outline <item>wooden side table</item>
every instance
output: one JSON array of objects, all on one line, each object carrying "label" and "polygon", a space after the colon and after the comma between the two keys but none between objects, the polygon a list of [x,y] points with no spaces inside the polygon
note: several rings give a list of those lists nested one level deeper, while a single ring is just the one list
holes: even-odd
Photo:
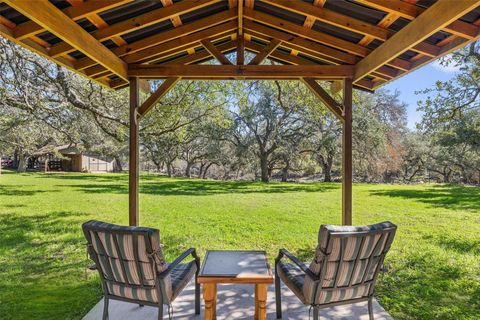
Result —
[{"label": "wooden side table", "polygon": [[268,285],[273,283],[273,274],[267,260],[265,251],[238,251],[212,250],[207,253],[198,277],[198,282],[203,284],[203,295],[205,302],[205,320],[211,320],[216,319],[217,284],[255,284],[255,319],[262,320],[266,320],[266,305]]}]

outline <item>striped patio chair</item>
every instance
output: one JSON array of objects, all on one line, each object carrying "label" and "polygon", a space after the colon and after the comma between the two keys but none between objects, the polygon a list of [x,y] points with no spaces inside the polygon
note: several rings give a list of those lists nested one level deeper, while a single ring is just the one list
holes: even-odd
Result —
[{"label": "striped patio chair", "polygon": [[[139,227],[125,227],[93,220],[83,224],[82,228],[87,240],[88,252],[100,275],[101,283],[104,294],[104,306],[103,319],[108,319],[108,307],[110,298],[128,302],[137,303],[141,306],[146,305],[154,306],[159,308],[158,319],[163,319],[163,305],[171,306],[171,304],[192,278],[195,276],[195,313],[200,314],[200,287],[197,281],[200,261],[193,248],[188,249],[171,263],[167,263],[163,256],[160,242],[158,229]],[[193,258],[190,262],[182,263],[190,254]]]},{"label": "striped patio chair", "polygon": [[280,284],[280,279],[300,299],[303,304],[313,307],[314,320],[319,320],[319,309],[338,305],[354,303],[362,301],[368,301],[368,305],[370,320],[373,318],[372,302],[377,276],[383,264],[384,258],[389,249],[394,238],[397,226],[389,222],[384,222],[367,226],[344,226],[320,225],[319,237],[314,259],[308,267],[285,249],[281,249],[275,261],[275,274],[277,320],[282,318]]}]

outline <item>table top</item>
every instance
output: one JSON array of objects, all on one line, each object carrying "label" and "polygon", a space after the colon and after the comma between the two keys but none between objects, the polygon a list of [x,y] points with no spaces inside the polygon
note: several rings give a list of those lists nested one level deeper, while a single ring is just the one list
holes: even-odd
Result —
[{"label": "table top", "polygon": [[273,283],[273,277],[272,272],[267,260],[265,251],[254,251],[240,250],[236,251],[224,250],[208,250],[198,277],[198,282],[203,283]]}]

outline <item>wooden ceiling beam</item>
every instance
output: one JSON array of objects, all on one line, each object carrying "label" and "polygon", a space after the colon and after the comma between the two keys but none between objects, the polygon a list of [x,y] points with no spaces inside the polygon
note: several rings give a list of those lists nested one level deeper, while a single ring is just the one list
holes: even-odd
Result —
[{"label": "wooden ceiling beam", "polygon": [[[455,36],[455,38],[448,42],[448,43],[441,47],[441,51],[437,58],[439,58],[449,54],[475,41],[480,40],[480,31],[475,38],[470,39],[466,39],[459,37]],[[402,74],[403,75],[407,74],[414,71],[431,62],[431,58],[424,56],[419,59],[412,62],[412,68],[408,71]],[[376,87],[384,84],[388,82],[382,82],[384,83],[379,83],[374,86]]]},{"label": "wooden ceiling beam", "polygon": [[[178,39],[171,42],[174,42],[173,46],[175,49],[168,48],[172,45],[170,43],[166,43],[162,46],[164,51],[160,51],[153,57],[139,61],[134,62],[136,63],[155,63],[155,62],[167,59],[181,52],[189,51],[191,49],[201,46],[198,39],[194,39],[189,43],[180,47],[178,45]],[[206,50],[204,51],[195,53],[178,59],[174,59],[173,62],[169,62],[167,63],[186,64],[194,63],[196,62],[205,60],[212,57],[210,53]],[[99,65],[85,69],[85,73],[88,75],[94,75],[100,74],[105,70]],[[217,46],[217,49],[223,52],[234,49],[236,45],[236,41],[233,41]],[[221,40],[221,39],[231,35],[227,34],[224,34],[219,37],[211,39],[211,41]]]},{"label": "wooden ceiling beam", "polygon": [[194,79],[224,79],[247,78],[278,79],[288,79],[305,77],[331,80],[352,77],[353,73],[353,66],[310,65],[306,66],[298,65],[247,65],[243,66],[229,65],[146,65],[133,64],[129,66],[129,75],[133,77],[138,77],[152,79],[156,79],[174,77],[178,77]]},{"label": "wooden ceiling beam", "polygon": [[128,80],[127,64],[119,58],[111,51],[104,46],[77,24],[63,13],[47,0],[39,0],[35,1],[21,0],[14,1],[10,0],[5,2],[13,8],[37,23],[57,36],[82,52],[90,58],[114,73],[124,80]]},{"label": "wooden ceiling beam", "polygon": [[[274,59],[281,62],[294,65],[315,65],[315,62],[296,56],[286,53],[277,49],[272,51],[269,56]],[[245,46],[248,50],[253,52],[258,53],[265,49],[265,47],[251,41],[245,41]]]},{"label": "wooden ceiling beam", "polygon": [[200,41],[203,47],[214,57],[222,64],[225,65],[232,65],[231,61],[218,49],[213,44],[210,40],[206,39],[204,39]]},{"label": "wooden ceiling beam", "polygon": [[249,65],[258,65],[262,63],[269,55],[279,47],[282,42],[280,41],[282,40],[274,39],[268,43],[248,64]]},{"label": "wooden ceiling beam", "polygon": [[[184,64],[186,65],[195,63],[207,60],[207,59],[212,58],[212,55],[206,49],[205,51],[199,52],[179,59],[171,62],[168,62],[168,64]],[[227,52],[233,50],[237,47],[237,40],[233,41],[232,41],[216,46],[217,50],[223,53],[223,52]]]},{"label": "wooden ceiling beam", "polygon": [[[425,8],[399,0],[355,0],[355,1],[373,8],[398,15],[406,19],[411,20],[416,18],[426,10]],[[460,36],[467,39],[471,39],[477,35],[480,31],[479,27],[459,20],[454,20],[439,30],[441,30]],[[460,1],[449,1],[452,2],[461,2],[467,0],[462,0]]]},{"label": "wooden ceiling beam", "polygon": [[168,91],[174,87],[174,85],[182,78],[176,77],[172,78],[167,78],[142,104],[138,109],[138,113],[140,116],[144,116],[148,111],[152,109],[155,104],[159,102],[162,97],[166,95]]},{"label": "wooden ceiling beam", "polygon": [[269,4],[295,13],[311,17],[318,21],[357,33],[370,36],[381,41],[385,41],[391,33],[387,30],[372,24],[336,12],[325,8],[316,6],[302,1],[278,0],[262,0]]},{"label": "wooden ceiling beam", "polygon": [[237,8],[238,22],[238,28],[237,32],[238,44],[236,55],[236,60],[237,58],[236,64],[239,65],[244,65],[245,55],[244,43],[245,41],[243,31],[243,7],[244,3],[243,0],[238,0]]},{"label": "wooden ceiling beam", "polygon": [[[219,1],[220,0],[192,0],[188,2],[181,2],[177,4],[157,9],[127,20],[116,23],[91,33],[94,38],[102,42],[103,41],[126,34],[152,25],[163,21],[171,19],[176,16],[196,10]],[[59,43],[52,46],[50,50],[52,58],[58,56],[74,51],[75,49],[67,43]]]},{"label": "wooden ceiling beam", "polygon": [[189,45],[193,47],[198,45],[201,40],[206,39],[216,39],[230,35],[236,29],[236,25],[234,21],[230,21],[230,22],[223,24],[180,38],[165,42],[130,55],[125,56],[124,60],[128,63],[146,63],[154,61],[159,56],[169,52],[175,53],[178,48],[189,46]]},{"label": "wooden ceiling beam", "polygon": [[[88,15],[104,11],[120,6],[134,0],[106,0],[104,1],[91,1],[85,2],[77,6],[68,7],[62,10],[63,13],[71,19],[76,21],[87,17]],[[45,28],[35,22],[31,20],[21,24],[16,27],[14,34],[15,38],[19,40],[25,39],[31,36],[45,31]]]},{"label": "wooden ceiling beam", "polygon": [[147,49],[148,48],[173,39],[185,37],[186,36],[204,30],[208,31],[208,29],[221,24],[225,22],[230,21],[236,18],[236,14],[235,10],[228,10],[212,15],[207,19],[201,19],[197,21],[189,23],[173,29],[165,31],[144,39],[132,43],[126,46],[120,47],[113,50],[119,56],[129,55],[138,51]]},{"label": "wooden ceiling beam", "polygon": [[319,59],[330,62],[335,62],[338,64],[342,63],[351,64],[355,64],[359,59],[355,56],[350,54],[324,45],[304,38],[299,36],[289,34],[267,26],[259,24],[249,20],[248,20],[243,23],[246,30],[265,35],[271,38],[275,38],[287,43],[292,47],[298,48],[301,51],[309,52]]},{"label": "wooden ceiling beam", "polygon": [[[94,14],[91,14],[86,17],[98,30],[102,30],[110,26],[105,22],[105,20],[100,17],[97,13],[92,13]],[[111,40],[118,46],[126,45],[126,41],[120,36],[112,36]]]},{"label": "wooden ceiling beam", "polygon": [[[175,39],[178,47],[185,45],[192,34],[194,34],[197,42],[205,38],[209,38],[227,31],[236,29],[236,23],[232,21],[236,16],[234,12],[227,11],[217,14],[211,16],[212,20],[208,19],[190,23],[155,35],[129,44],[112,50],[114,54],[121,57],[125,56],[124,61],[129,63],[148,58],[156,55],[166,47],[166,43],[172,43]],[[96,64],[92,59],[85,58],[77,62],[77,68],[82,69],[88,68]],[[228,23],[222,23],[226,21]]]},{"label": "wooden ceiling beam", "polygon": [[[184,23],[181,20],[180,15],[175,15],[170,18],[173,26],[176,27],[180,26]],[[173,1],[174,0],[160,0],[164,8],[167,7],[171,6],[174,4]],[[191,1],[190,2],[191,4]]]},{"label": "wooden ceiling beam", "polygon": [[[245,21],[246,28],[250,34],[266,41],[270,41],[273,37],[279,39],[289,48],[296,51],[319,60],[334,64],[354,64],[359,61],[359,58],[349,54],[306,39],[292,35],[287,34],[278,30],[265,26],[248,21]],[[401,70],[409,70],[410,66],[410,62],[399,59],[394,60],[391,65]],[[386,75],[390,77],[394,77],[398,75],[398,71],[399,70],[387,67],[380,67],[377,71],[382,74]]]},{"label": "wooden ceiling beam", "polygon": [[407,25],[363,59],[356,64],[354,81],[360,79],[409,49],[444,27],[478,6],[478,1],[474,0],[453,1],[445,0],[439,0],[421,15]]},{"label": "wooden ceiling beam", "polygon": [[[174,65],[182,64],[186,65],[191,64],[209,59],[211,56],[209,52],[205,50],[205,51],[195,53],[175,60],[168,63]],[[232,42],[225,43],[216,47],[222,52],[233,50],[235,49],[237,44],[236,41],[230,41]],[[113,88],[116,88],[124,86],[127,83],[121,79],[117,79],[110,82],[110,86]]]},{"label": "wooden ceiling beam", "polygon": [[[298,65],[316,65],[316,63],[310,60],[305,59],[301,57],[289,54],[277,49],[270,54],[271,58],[276,60],[287,64]],[[244,46],[251,51],[256,52],[260,52],[264,47],[261,46],[253,42],[247,41]],[[357,86],[369,90],[373,90],[373,83],[367,80],[363,80],[358,82]]]},{"label": "wooden ceiling beam", "polygon": [[342,121],[346,120],[343,113],[343,108],[340,103],[336,101],[317,83],[315,79],[309,78],[302,78],[302,80],[305,84],[324,104],[336,117]]},{"label": "wooden ceiling beam", "polygon": [[[306,28],[311,29],[313,26],[316,20],[314,17],[310,16],[306,16],[306,18],[303,25]],[[326,1],[327,0],[314,0],[312,4],[315,6],[319,7],[323,7]]]},{"label": "wooden ceiling beam", "polygon": [[312,40],[336,48],[338,48],[349,53],[361,56],[366,56],[370,51],[369,49],[354,43],[335,37],[331,35],[305,28],[302,26],[255,10],[245,9],[244,17],[254,21],[258,21],[269,26]]},{"label": "wooden ceiling beam", "polygon": [[[392,24],[400,17],[398,14],[390,12],[377,24],[378,26],[386,29]],[[368,46],[375,38],[366,35],[357,43],[364,46]]]}]

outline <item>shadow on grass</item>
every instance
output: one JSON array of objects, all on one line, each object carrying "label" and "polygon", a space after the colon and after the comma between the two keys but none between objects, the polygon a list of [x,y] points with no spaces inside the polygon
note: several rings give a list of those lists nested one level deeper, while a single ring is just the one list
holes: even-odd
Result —
[{"label": "shadow on grass", "polygon": [[390,260],[388,254],[385,263],[389,271],[379,274],[379,284],[376,291],[380,298],[380,302],[395,318],[402,319],[477,319],[480,310],[478,301],[480,286],[475,274],[467,270],[461,262],[452,263],[452,258],[451,254],[444,255],[427,252],[416,252],[412,250],[405,253],[400,260]]},{"label": "shadow on grass", "polygon": [[89,264],[85,257],[86,253],[85,240],[81,231],[81,223],[86,220],[86,216],[81,212],[59,211],[31,216],[21,216],[17,214],[9,213],[0,215],[1,230],[0,235],[0,255],[3,259],[0,265],[0,301],[0,309],[1,319],[78,319],[99,299],[101,292],[98,279],[90,276],[87,281],[85,267]]},{"label": "shadow on grass", "polygon": [[414,190],[408,189],[393,189],[376,191],[372,191],[370,195],[380,196],[399,197],[401,198],[410,199],[440,207],[455,209],[480,210],[480,188],[476,187],[467,187],[455,185],[437,185],[427,188]]},{"label": "shadow on grass", "polygon": [[2,226],[2,231],[0,234],[1,251],[9,253],[13,255],[9,262],[1,264],[0,269],[7,270],[16,266],[21,266],[21,273],[27,276],[31,276],[36,273],[50,273],[53,269],[60,268],[80,267],[79,263],[72,266],[58,265],[59,260],[63,260],[65,258],[63,254],[65,248],[71,246],[82,248],[84,247],[84,241],[79,231],[85,219],[82,213],[62,211],[45,214],[32,216],[20,216],[16,214],[4,214],[0,215],[0,222]]},{"label": "shadow on grass", "polygon": [[423,236],[423,239],[440,247],[448,251],[456,252],[462,254],[469,254],[480,255],[480,238],[476,239],[472,239],[460,238],[447,235],[443,234],[438,236],[428,235]]},{"label": "shadow on grass", "polygon": [[[44,193],[48,191],[42,190],[37,190],[39,189],[33,190],[26,190],[21,187],[23,187],[22,185],[18,185],[10,186],[0,185],[0,196],[32,196],[38,193]],[[47,192],[55,192],[55,190],[50,190]],[[27,186],[30,187],[32,186]]]},{"label": "shadow on grass", "polygon": [[[228,181],[188,180],[176,180],[165,179],[160,181],[141,182],[140,187],[140,193],[145,194],[166,195],[177,195],[200,196],[217,194],[240,193],[238,194],[261,193],[278,193],[301,192],[325,192],[341,188],[339,184],[307,183],[302,184],[296,183],[271,183]],[[105,193],[128,194],[128,185],[117,183],[104,184],[100,183],[89,183],[91,184],[58,185],[58,187],[67,187],[74,188],[87,193]]]}]

